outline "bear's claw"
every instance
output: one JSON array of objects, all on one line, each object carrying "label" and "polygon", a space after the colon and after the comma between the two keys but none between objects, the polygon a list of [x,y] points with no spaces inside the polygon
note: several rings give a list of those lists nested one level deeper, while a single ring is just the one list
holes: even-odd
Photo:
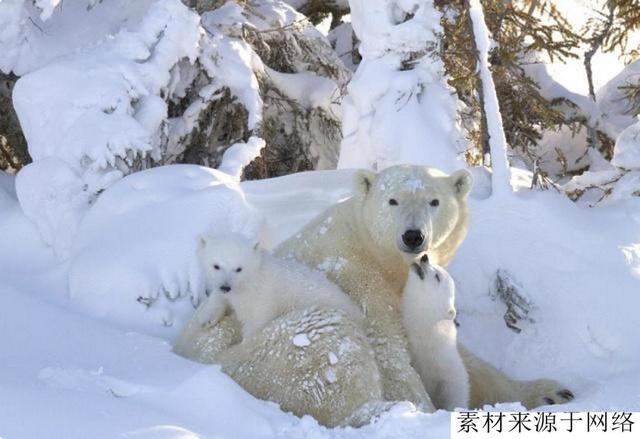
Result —
[{"label": "bear's claw", "polygon": [[569,402],[575,398],[574,394],[563,385],[553,380],[540,379],[538,380],[522,382],[523,386],[522,389],[521,400],[524,406],[528,409],[532,409],[541,405],[562,404]]},{"label": "bear's claw", "polygon": [[559,396],[567,401],[573,400],[575,397],[573,393],[569,390],[568,389],[564,389],[557,392],[555,393]]}]

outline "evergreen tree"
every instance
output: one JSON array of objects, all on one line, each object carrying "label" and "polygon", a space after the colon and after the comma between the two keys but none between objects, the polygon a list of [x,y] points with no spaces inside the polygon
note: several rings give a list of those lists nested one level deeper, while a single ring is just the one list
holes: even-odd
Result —
[{"label": "evergreen tree", "polygon": [[[543,55],[551,60],[564,59],[577,56],[573,52],[579,41],[578,37],[550,2],[532,1],[483,0],[487,25],[496,44],[490,55],[492,74],[495,82],[507,140],[513,152],[519,154],[535,171],[538,160],[535,149],[545,130],[571,122],[559,106],[560,102],[552,102],[541,95],[538,84],[526,73],[524,66],[536,60]],[[477,147],[467,152],[468,159],[473,163],[487,162],[488,142],[485,124],[480,110],[477,78],[475,74],[477,68],[468,15],[468,4],[466,0],[441,0],[437,3],[444,13],[444,30],[442,56],[452,85],[456,90],[460,99],[466,104],[464,118],[468,136]]]},{"label": "evergreen tree", "polygon": [[12,90],[17,78],[15,75],[7,75],[0,73],[0,170],[15,172],[31,161],[27,149],[26,141],[20,127],[18,119],[13,108],[11,97]]}]

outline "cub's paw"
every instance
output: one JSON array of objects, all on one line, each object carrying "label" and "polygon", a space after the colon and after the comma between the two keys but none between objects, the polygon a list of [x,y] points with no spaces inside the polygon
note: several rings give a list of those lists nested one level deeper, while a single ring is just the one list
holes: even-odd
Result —
[{"label": "cub's paw", "polygon": [[522,390],[521,400],[524,406],[528,409],[532,409],[539,406],[548,405],[563,404],[573,400],[575,396],[571,390],[568,389],[563,385],[553,380],[541,379],[523,383]]}]

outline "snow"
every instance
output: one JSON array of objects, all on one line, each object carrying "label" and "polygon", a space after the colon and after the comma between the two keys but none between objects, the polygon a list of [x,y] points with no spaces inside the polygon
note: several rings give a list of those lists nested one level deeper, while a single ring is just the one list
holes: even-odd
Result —
[{"label": "snow", "polygon": [[21,76],[34,71],[48,64],[53,60],[73,54],[79,49],[92,46],[122,27],[127,27],[139,22],[142,17],[148,10],[154,0],[138,0],[134,3],[127,0],[110,0],[106,5],[95,0],[76,0],[64,3],[60,0],[38,0],[35,5],[29,0],[4,0],[0,4],[0,70],[6,73],[13,71],[16,75]]},{"label": "snow", "polygon": [[69,256],[73,238],[82,217],[88,209],[91,197],[82,181],[69,165],[62,160],[52,157],[48,157],[24,167],[16,178],[16,192],[25,216],[31,220],[36,226],[40,235],[46,243],[50,245],[62,260]]},{"label": "snow", "polygon": [[[258,55],[244,37],[246,29],[263,32],[299,21],[301,16],[283,2],[256,1],[246,10],[231,1],[200,16],[178,0],[155,0],[100,2],[79,0],[68,6],[56,0],[41,1],[35,10],[27,1],[0,2],[0,25],[7,22],[7,29],[0,32],[0,69],[21,75],[14,88],[13,101],[34,162],[20,172],[18,197],[27,216],[36,223],[39,232],[62,260],[69,258],[81,222],[100,193],[126,175],[144,169],[176,161],[184,152],[191,135],[213,100],[226,93],[247,111],[247,142],[224,145],[223,171],[240,178],[242,169],[265,145],[259,135],[265,111],[258,78],[270,74],[275,83],[302,106],[322,108],[337,122],[340,115],[338,83],[348,79],[348,70],[335,72],[336,79],[328,79],[310,72],[311,66],[300,62],[295,73],[279,73],[265,67]],[[321,166],[336,165],[335,142],[310,148]],[[299,31],[310,42],[317,37],[319,47],[335,56],[321,35],[308,23]],[[176,115],[176,107],[185,104],[184,113]],[[320,142],[327,137],[321,133],[314,138]],[[55,178],[54,185],[47,184],[47,177]]]},{"label": "snow", "polygon": [[328,38],[334,48],[335,51],[343,62],[345,66],[352,71],[356,70],[357,66],[354,62],[353,58],[354,44],[353,32],[352,26],[350,22],[343,22],[328,33]]},{"label": "snow", "polygon": [[[448,437],[449,417],[444,411],[430,415],[417,413],[402,403],[376,423],[361,429],[327,430],[308,417],[300,419],[281,412],[274,404],[255,400],[213,366],[194,364],[171,353],[168,342],[192,310],[189,287],[198,284],[198,274],[192,271],[195,237],[208,227],[231,231],[242,225],[253,233],[264,232],[275,246],[332,203],[349,196],[352,171],[326,171],[297,174],[276,179],[241,183],[224,173],[196,166],[177,165],[153,169],[125,177],[103,193],[84,220],[69,264],[59,262],[40,239],[11,194],[12,177],[2,176],[0,234],[13,244],[0,247],[0,309],[4,310],[1,321],[0,404],[8,409],[0,413],[3,436],[24,438],[49,436],[82,437],[212,437],[302,437],[335,438],[370,437]],[[459,337],[484,358],[519,378],[552,377],[568,383],[577,395],[576,401],[553,410],[640,410],[639,383],[640,343],[635,336],[638,283],[640,279],[640,203],[634,199],[596,209],[581,208],[554,192],[531,192],[515,185],[520,190],[511,198],[471,199],[471,230],[451,268],[458,290]],[[505,327],[502,316],[506,307],[487,293],[497,269],[507,269],[534,305],[530,321],[522,322],[522,333],[516,334]],[[135,300],[141,294],[165,288],[175,300],[159,295],[159,302],[149,309]],[[328,355],[329,365],[339,361],[336,353]],[[304,333],[291,342],[304,346]],[[163,324],[170,312],[173,326]],[[21,421],[29,414],[30,422]]]},{"label": "snow", "polygon": [[617,139],[614,150],[614,155],[611,161],[612,164],[618,167],[628,169],[640,169],[640,120],[636,119],[636,123],[625,128]]},{"label": "snow", "polygon": [[242,26],[248,24],[247,20],[242,13],[242,8],[233,2],[227,2],[222,7],[205,13],[202,17],[202,23],[208,34],[203,45],[204,54],[202,61],[212,78],[216,78],[231,90],[232,94],[237,97],[249,113],[248,130],[254,130],[262,120],[262,98],[260,98],[258,80],[254,72],[262,72],[264,67],[259,58],[247,43],[239,39],[226,38],[225,30],[229,28],[240,30]]},{"label": "snow", "polygon": [[188,165],[176,165],[152,169],[131,175],[115,184],[102,195],[84,219],[75,243],[69,269],[69,290],[73,302],[86,312],[141,331],[151,323],[166,325],[174,333],[180,328],[204,295],[204,276],[195,255],[198,235],[207,232],[232,231],[251,236],[258,235],[262,221],[259,214],[248,205],[236,179],[221,172]]},{"label": "snow", "polygon": [[151,8],[138,21],[132,13],[130,25],[92,45],[59,58],[42,68],[21,77],[14,88],[14,104],[29,146],[29,153],[34,162],[23,169],[18,180],[18,197],[27,215],[35,221],[42,236],[56,251],[61,258],[68,257],[78,225],[96,195],[146,159],[160,160],[159,141],[167,114],[167,103],[159,96],[172,91],[168,89],[171,78],[170,70],[182,60],[194,62],[198,54],[201,35],[198,16],[177,0],[156,0]]},{"label": "snow", "polygon": [[619,87],[627,85],[637,84],[640,73],[640,59],[627,65],[614,77],[597,91],[596,98],[606,123],[607,132],[612,138],[616,138],[624,129],[636,122],[635,116],[629,112],[628,101],[624,99],[623,92]]},{"label": "snow", "polygon": [[[458,155],[467,147],[458,127],[458,103],[443,74],[442,62],[420,51],[437,39],[440,17],[430,0],[351,0],[352,21],[333,34],[339,46],[351,49],[351,28],[359,36],[362,58],[341,109],[334,102],[338,82],[316,75],[303,66],[296,73],[279,73],[262,64],[253,49],[237,35],[248,25],[263,30],[292,23],[301,16],[280,2],[256,1],[248,17],[233,1],[199,17],[177,0],[108,1],[0,0],[0,70],[20,75],[13,97],[34,161],[15,176],[0,173],[0,436],[10,438],[329,438],[443,438],[449,436],[449,413],[419,414],[409,403],[399,403],[374,423],[359,429],[326,429],[309,417],[298,418],[250,395],[213,365],[196,364],[171,353],[171,342],[206,292],[203,274],[195,258],[196,237],[203,232],[239,232],[259,239],[267,250],[275,247],[328,207],[351,196],[353,169],[306,172],[268,180],[239,182],[244,168],[265,145],[256,135],[227,149],[218,170],[192,165],[161,166],[139,172],[143,161],[180,154],[177,140],[191,131],[204,107],[225,87],[248,109],[250,129],[257,129],[264,118],[257,77],[267,75],[289,97],[305,107],[322,108],[343,119],[344,136],[339,167],[380,169],[398,163],[430,164],[449,172],[465,165]],[[509,168],[486,57],[490,42],[484,26],[476,26],[492,141],[493,176],[482,168],[473,168],[475,186],[470,199],[471,231],[449,269],[456,281],[459,335],[470,349],[516,378],[552,377],[568,384],[577,396],[570,404],[543,410],[640,410],[640,342],[637,337],[638,286],[640,281],[640,199],[640,165],[637,118],[621,114],[616,87],[637,72],[634,63],[598,93],[599,104],[585,112],[609,132],[620,133],[612,164],[590,150],[591,170],[562,187],[568,191],[615,183],[607,200],[594,210],[571,202],[562,193],[529,191],[530,172]],[[507,273],[531,308],[518,334],[505,326],[506,304],[493,292],[496,273]],[[183,96],[199,64],[208,81],[182,117],[168,118],[168,101]],[[542,94],[580,98],[555,83],[542,68]],[[320,261],[317,270],[342,270],[345,260],[340,257]],[[312,335],[300,333],[290,341],[302,349],[311,343]],[[329,366],[337,365],[347,344],[327,356]],[[478,0],[473,0],[475,25],[482,23]],[[492,177],[494,194],[514,191],[510,197],[489,197]],[[520,410],[515,402],[488,409]],[[324,376],[330,383],[338,377],[328,366]],[[320,35],[309,25],[304,34]]]},{"label": "snow", "polygon": [[241,142],[233,145],[227,149],[224,153],[222,162],[218,169],[234,177],[239,181],[245,166],[251,163],[256,158],[260,156],[261,151],[265,148],[266,144],[264,140],[254,136],[249,139],[246,143]]},{"label": "snow", "polygon": [[34,4],[42,11],[40,17],[43,21],[48,19],[52,15],[54,10],[59,6],[62,0],[34,0]]},{"label": "snow", "polygon": [[293,337],[292,342],[295,346],[303,348],[308,346],[312,343],[311,342],[307,334],[303,333],[304,334],[298,334]]},{"label": "snow", "polygon": [[[535,80],[540,86],[540,94],[550,100],[558,98],[565,99],[577,105],[578,109],[564,105],[557,107],[569,117],[583,116],[590,125],[605,133],[612,139],[618,139],[625,130],[636,123],[637,119],[630,111],[629,104],[619,87],[626,85],[637,83],[640,72],[640,61],[631,62],[598,90],[595,102],[585,95],[573,92],[568,89],[569,84],[559,84],[549,73],[550,66],[533,57],[524,68],[527,74]],[[557,131],[545,131],[538,146],[539,156],[543,158],[542,165],[544,170],[558,173],[562,170],[555,158],[555,148],[560,149],[567,159],[568,171],[576,170],[589,165],[593,168],[593,164],[586,155],[588,149],[587,138],[587,130],[583,128],[575,134],[570,127],[564,126]],[[623,154],[629,154],[628,150]],[[628,136],[630,131],[624,135]]]},{"label": "snow", "polygon": [[8,199],[9,197],[16,198],[15,189],[15,178],[14,176],[3,171],[0,171],[0,197]]},{"label": "snow", "polygon": [[304,107],[309,108],[316,107],[321,108],[339,118],[340,114],[340,107],[337,103],[339,95],[339,90],[337,85],[333,80],[310,73],[304,72],[295,74],[281,73],[271,69],[266,69],[267,73],[276,86],[289,98],[297,102]]},{"label": "snow", "polygon": [[325,373],[325,377],[329,383],[334,383],[337,381],[337,377],[335,372],[332,368],[328,368]]},{"label": "snow", "polygon": [[[443,435],[448,429],[448,415],[443,412],[432,415],[415,413],[410,405],[400,404],[374,424],[360,429],[326,429],[307,416],[301,419],[279,410],[275,404],[251,397],[215,366],[196,364],[173,354],[167,341],[176,330],[146,316],[145,308],[120,290],[134,276],[148,281],[161,278],[162,256],[178,264],[195,236],[195,223],[205,226],[216,220],[207,204],[229,199],[228,209],[239,194],[234,180],[220,172],[187,165],[160,168],[132,175],[109,188],[92,209],[82,229],[77,254],[70,264],[59,262],[49,247],[45,246],[13,197],[0,198],[0,232],[18,245],[0,246],[0,330],[0,376],[1,434],[6,437],[27,438],[53,437],[84,438],[140,437],[311,438],[364,438],[419,437],[426,429]],[[246,182],[241,186],[247,197],[267,220],[267,224],[292,233],[312,216],[349,193],[351,171],[305,173],[262,182]],[[133,320],[126,323],[115,313],[98,320],[83,306],[90,302],[109,304],[116,310],[128,309]],[[82,257],[92,259],[83,265],[93,273],[95,282],[79,295],[68,293],[69,280],[77,294],[77,265]],[[137,257],[162,253],[166,249],[172,249],[146,264]],[[189,299],[182,296],[178,301],[166,305],[179,310]],[[10,189],[11,177],[2,176],[2,190]],[[106,233],[120,226],[122,235]],[[176,228],[177,221],[196,221]],[[93,242],[110,248],[91,248]],[[327,183],[323,190],[318,189],[320,180]],[[198,206],[196,212],[186,210],[187,206]],[[177,215],[161,219],[171,211]],[[174,272],[184,270],[185,261]],[[127,267],[134,259],[138,266]]]},{"label": "snow", "polygon": [[473,25],[473,30],[478,52],[478,65],[484,98],[484,111],[486,116],[491,156],[492,180],[492,192],[497,196],[503,196],[511,192],[507,151],[508,147],[502,121],[496,90],[492,75],[489,69],[489,60],[488,55],[491,43],[487,26],[485,22],[483,9],[479,0],[469,0],[469,12]]}]

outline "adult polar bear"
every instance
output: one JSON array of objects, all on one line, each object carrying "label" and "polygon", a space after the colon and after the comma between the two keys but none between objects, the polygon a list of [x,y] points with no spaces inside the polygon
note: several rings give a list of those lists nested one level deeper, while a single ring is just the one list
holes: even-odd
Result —
[{"label": "adult polar bear", "polygon": [[[227,344],[219,340],[235,335],[230,318],[223,320],[213,332],[204,334],[187,346],[176,346],[176,350],[192,358],[221,363],[224,371],[255,396],[277,402],[286,410],[299,414],[311,414],[325,425],[336,425],[347,419],[359,407],[378,400],[393,401],[408,400],[427,410],[433,407],[416,371],[411,367],[407,338],[402,323],[400,299],[411,262],[428,249],[430,258],[440,265],[447,265],[466,235],[468,224],[467,196],[471,187],[471,174],[463,170],[448,176],[434,169],[418,166],[394,166],[377,173],[362,170],[356,174],[354,196],[331,207],[277,249],[278,256],[296,259],[312,268],[323,269],[328,277],[362,306],[366,316],[366,337],[353,323],[329,311],[315,311],[311,318],[302,311],[280,317],[250,341],[224,349]],[[570,391],[552,380],[514,381],[460,346],[461,353],[470,378],[470,406],[476,407],[501,401],[522,401],[526,407],[565,402],[573,397]],[[314,335],[304,354],[290,341],[302,331]],[[332,368],[331,380],[325,380],[328,360]]]}]

